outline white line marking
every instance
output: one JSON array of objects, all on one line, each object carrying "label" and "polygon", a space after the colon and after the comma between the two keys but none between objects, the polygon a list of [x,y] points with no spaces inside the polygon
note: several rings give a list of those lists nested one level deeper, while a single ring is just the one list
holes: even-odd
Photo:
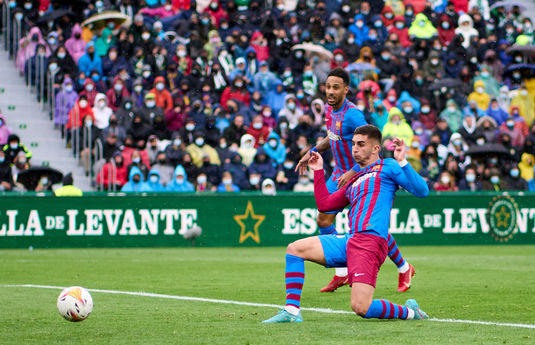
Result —
[{"label": "white line marking", "polygon": [[[121,291],[115,290],[93,289],[87,289],[88,291],[93,292],[124,295],[150,297],[156,298],[193,301],[225,304],[229,304],[258,307],[281,308],[284,306],[279,305],[236,301],[215,299],[196,297],[169,295],[143,292]],[[472,320],[441,319],[432,318],[427,321],[450,323],[474,324],[496,326],[522,328],[535,329],[535,324],[528,324],[506,323]],[[300,308],[305,311],[309,311],[333,314],[354,314],[353,312],[342,310],[335,310],[328,308]],[[66,287],[42,285],[23,284],[21,285],[0,285],[4,287],[15,287],[34,288],[53,289],[62,290]]]}]

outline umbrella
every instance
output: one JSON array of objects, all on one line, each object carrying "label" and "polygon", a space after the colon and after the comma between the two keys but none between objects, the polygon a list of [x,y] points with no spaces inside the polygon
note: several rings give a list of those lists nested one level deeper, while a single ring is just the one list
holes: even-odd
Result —
[{"label": "umbrella", "polygon": [[514,44],[514,45],[506,49],[506,52],[508,55],[512,55],[516,53],[521,53],[519,54],[535,57],[535,45],[531,44],[523,45]]},{"label": "umbrella", "polygon": [[290,49],[294,50],[298,50],[299,49],[304,50],[307,55],[308,56],[313,55],[317,55],[326,59],[332,59],[334,54],[322,46],[307,42],[305,43],[295,45]]},{"label": "umbrella", "polygon": [[60,9],[58,10],[50,11],[39,18],[38,23],[47,23],[51,21],[54,21],[64,16],[67,16],[72,18],[76,16],[74,14],[72,11],[65,9]]},{"label": "umbrella", "polygon": [[444,78],[432,84],[429,88],[430,91],[445,88],[450,89],[460,87],[462,84],[461,80],[453,78]]},{"label": "umbrella", "polygon": [[470,147],[466,153],[468,155],[477,156],[490,155],[494,154],[497,155],[509,155],[509,153],[505,147],[503,145],[495,143],[486,143],[488,144],[478,145],[474,145]]},{"label": "umbrella", "polygon": [[360,62],[362,63],[353,63],[347,66],[346,69],[348,72],[357,71],[377,71],[377,67],[372,64],[364,62]]},{"label": "umbrella", "polygon": [[535,64],[513,64],[515,65],[511,65],[507,68],[505,72],[510,72],[515,70],[524,69],[535,70]]},{"label": "umbrella", "polygon": [[19,173],[17,177],[17,182],[23,184],[27,190],[35,190],[39,181],[42,176],[47,176],[50,184],[54,184],[58,183],[62,181],[63,175],[60,171],[46,166],[42,166],[38,167],[32,167]]},{"label": "umbrella", "polygon": [[499,7],[503,7],[506,11],[511,11],[513,7],[518,6],[521,11],[525,11],[526,10],[526,6],[523,4],[519,2],[515,1],[499,1],[495,3],[490,7],[490,10],[492,10]]},{"label": "umbrella", "polygon": [[127,15],[117,11],[105,11],[101,13],[96,14],[84,21],[82,24],[84,27],[91,24],[96,27],[100,27],[104,26],[111,21],[115,22],[116,26],[129,26],[131,23],[131,18]]}]

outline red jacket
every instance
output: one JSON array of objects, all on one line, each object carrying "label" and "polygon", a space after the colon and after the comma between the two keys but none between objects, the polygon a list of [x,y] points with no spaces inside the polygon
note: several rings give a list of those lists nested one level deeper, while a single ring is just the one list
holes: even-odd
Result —
[{"label": "red jacket", "polygon": [[161,91],[157,90],[156,88],[156,84],[162,82],[165,86],[165,78],[161,76],[156,77],[154,83],[154,88],[150,90],[150,92],[155,94],[156,98],[156,106],[160,107],[161,108],[165,111],[167,111],[173,108],[173,100],[171,95],[169,91],[165,88]]},{"label": "red jacket", "polygon": [[73,108],[69,111],[69,118],[66,127],[68,129],[74,128],[75,129],[83,127],[83,122],[86,117],[87,116],[91,117],[94,123],[94,116],[92,108],[89,104],[84,108],[79,107],[79,101],[77,101]]},{"label": "red jacket", "polygon": [[224,89],[224,90],[220,98],[220,103],[225,110],[228,110],[226,103],[229,99],[233,99],[246,105],[250,105],[250,96],[248,91],[244,88],[243,87],[242,91],[232,88],[234,87],[229,86]]},{"label": "red jacket", "polygon": [[271,131],[270,130],[265,124],[261,129],[256,129],[251,126],[247,129],[247,134],[248,134],[252,135],[255,139],[255,148],[257,148],[267,142],[267,139]]},{"label": "red jacket", "polygon": [[[392,25],[388,30],[389,33],[395,33],[398,35],[400,44],[405,48],[409,47],[412,43],[409,38],[408,29],[406,26],[402,29],[398,29],[395,25]],[[402,21],[405,22],[405,18],[401,16],[397,16],[394,18],[394,22],[398,21]]]},{"label": "red jacket", "polygon": [[115,171],[115,175],[113,171],[112,164],[108,162],[102,168],[97,176],[96,180],[98,184],[103,184],[106,189],[108,188],[108,183],[112,183],[117,185],[122,186],[128,181],[127,172],[127,166],[123,161],[123,165],[120,167],[116,167]]}]

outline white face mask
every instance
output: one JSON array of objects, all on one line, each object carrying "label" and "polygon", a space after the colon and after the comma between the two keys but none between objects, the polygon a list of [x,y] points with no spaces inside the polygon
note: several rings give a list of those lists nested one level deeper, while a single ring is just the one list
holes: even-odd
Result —
[{"label": "white face mask", "polygon": [[153,183],[157,183],[159,179],[157,175],[151,175],[149,178],[150,182]]},{"label": "white face mask", "polygon": [[135,92],[137,93],[141,93],[143,89],[141,85],[136,85],[134,88]]},{"label": "white face mask", "polygon": [[528,94],[527,90],[521,90],[520,93],[522,96],[527,96]]},{"label": "white face mask", "polygon": [[277,145],[277,141],[275,140],[269,140],[269,146],[272,146],[270,147],[275,148]]},{"label": "white face mask", "polygon": [[174,138],[173,143],[175,146],[180,146],[181,144],[181,139],[175,139]]},{"label": "white face mask", "polygon": [[203,146],[204,144],[204,139],[202,138],[199,138],[195,139],[195,144],[199,146]]},{"label": "white face mask", "polygon": [[185,128],[186,128],[187,131],[193,131],[195,129],[195,125],[190,123],[191,124],[186,124]]},{"label": "white face mask", "polygon": [[85,87],[86,91],[90,92],[94,89],[94,85],[93,84],[89,84]]},{"label": "white face mask", "polygon": [[206,183],[207,179],[207,177],[205,176],[200,176],[197,178],[197,182],[200,184],[202,184]]},{"label": "white face mask", "polygon": [[449,184],[450,180],[451,179],[447,176],[442,176],[441,178],[441,182],[444,184]]},{"label": "white face mask", "polygon": [[184,182],[184,177],[180,176],[177,176],[176,181],[178,184],[183,184]]},{"label": "white face mask", "polygon": [[150,37],[150,33],[143,33],[141,36],[143,40],[148,40]]},{"label": "white face mask", "polygon": [[86,100],[81,100],[79,103],[80,107],[82,108],[86,108],[88,104],[88,101]]},{"label": "white face mask", "polygon": [[177,53],[178,56],[181,57],[185,57],[186,55],[186,51],[184,50],[179,50]]},{"label": "white face mask", "polygon": [[152,101],[146,101],[146,104],[148,108],[153,108],[155,106],[156,102],[151,100]]},{"label": "white face mask", "polygon": [[263,123],[257,123],[259,122],[253,124],[253,126],[254,129],[261,129],[263,125],[261,124]]},{"label": "white face mask", "polygon": [[160,91],[162,91],[164,89],[165,85],[162,83],[157,83],[156,85],[156,89]]},{"label": "white face mask", "polygon": [[223,184],[228,185],[232,184],[232,179],[224,179],[222,180]]},{"label": "white face mask", "polygon": [[123,85],[121,84],[115,84],[114,87],[115,90],[118,91],[122,91],[123,87]]},{"label": "white face mask", "polygon": [[477,87],[476,90],[476,92],[482,94],[484,92],[484,88],[482,87]]},{"label": "white face mask", "polygon": [[250,184],[252,185],[256,185],[260,182],[260,178],[255,176],[256,177],[250,177]]}]

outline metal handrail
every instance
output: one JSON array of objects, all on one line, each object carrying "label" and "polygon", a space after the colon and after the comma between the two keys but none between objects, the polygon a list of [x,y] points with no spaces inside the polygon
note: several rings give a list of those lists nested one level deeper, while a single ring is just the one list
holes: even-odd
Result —
[{"label": "metal handrail", "polygon": [[7,1],[3,1],[2,6],[2,19],[3,27],[2,27],[4,43],[4,50],[8,51],[9,52],[10,35],[11,19],[11,13],[8,2]]}]

